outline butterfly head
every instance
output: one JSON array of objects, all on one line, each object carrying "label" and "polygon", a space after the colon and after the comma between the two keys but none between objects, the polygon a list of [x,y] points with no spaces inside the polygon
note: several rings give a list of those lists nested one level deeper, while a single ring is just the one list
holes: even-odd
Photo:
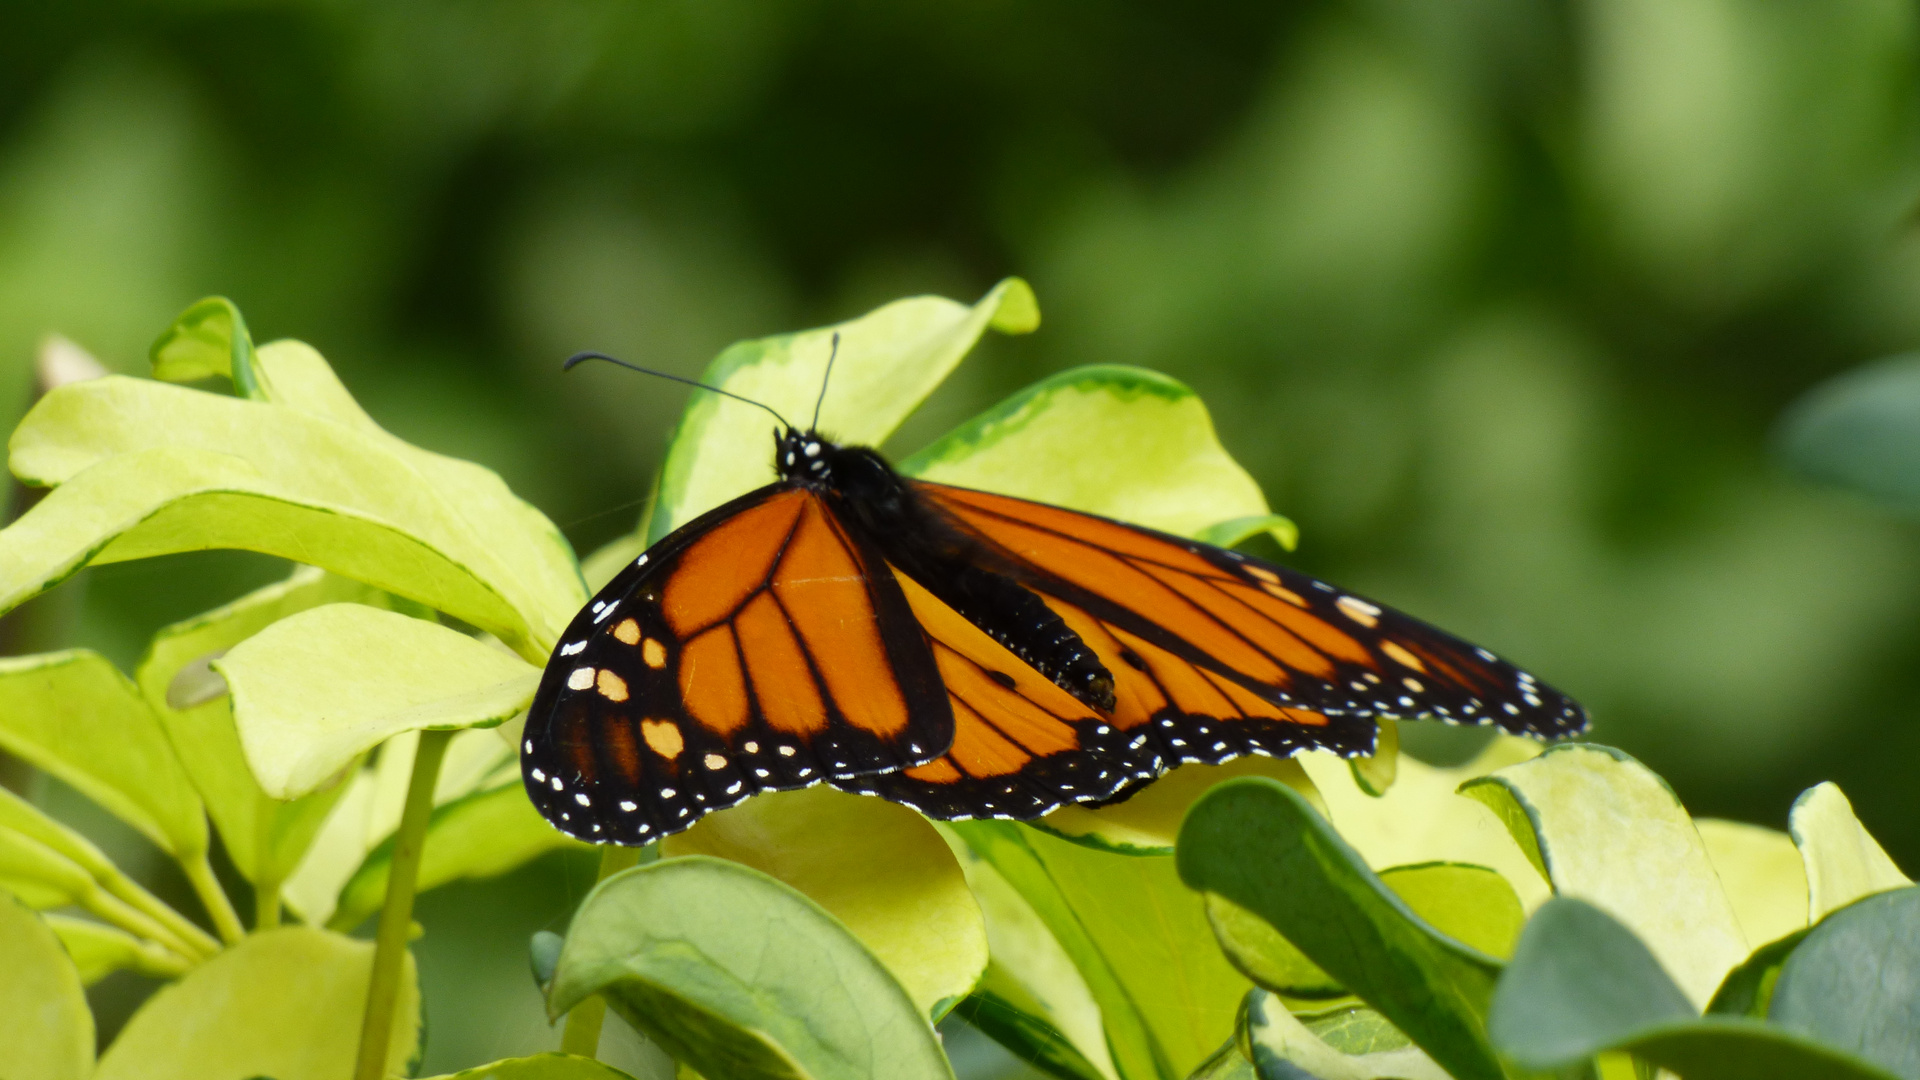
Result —
[{"label": "butterfly head", "polygon": [[815,430],[803,431],[788,426],[784,431],[776,430],[776,469],[782,480],[829,484],[834,480],[834,465],[841,452],[840,447],[819,435]]}]

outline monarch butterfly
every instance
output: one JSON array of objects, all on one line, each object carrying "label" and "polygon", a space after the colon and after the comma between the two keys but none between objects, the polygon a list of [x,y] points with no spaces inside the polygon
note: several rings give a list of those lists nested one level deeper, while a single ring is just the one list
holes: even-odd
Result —
[{"label": "monarch butterfly", "polygon": [[822,784],[885,797],[936,818],[1034,818],[1066,804],[1112,801],[1178,764],[1327,749],[1352,757],[1373,750],[1377,716],[1434,716],[1456,723],[1494,723],[1511,732],[1553,738],[1583,731],[1587,714],[1571,699],[1493,655],[1390,608],[1241,553],[1043,503],[905,478],[871,448],[841,445],[782,421],[774,433],[777,480],[684,524],[628,565],[576,616],[556,646],[531,706],[522,744],[523,781],[536,808],[560,830],[585,841],[643,845],[760,792]]}]

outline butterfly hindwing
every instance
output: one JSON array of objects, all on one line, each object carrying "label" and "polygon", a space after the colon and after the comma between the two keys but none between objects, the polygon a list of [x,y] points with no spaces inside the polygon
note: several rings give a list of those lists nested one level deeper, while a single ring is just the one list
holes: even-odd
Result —
[{"label": "butterfly hindwing", "polygon": [[952,740],[952,716],[937,668],[897,582],[866,539],[849,534],[814,491],[778,483],[718,508],[677,531],[617,576],[569,626],[550,662],[530,711],[523,743],[523,773],[530,796],[548,819],[579,839],[640,844],[680,830],[707,812],[736,804],[758,791],[802,787],[847,775],[885,773],[924,763],[942,753]]}]

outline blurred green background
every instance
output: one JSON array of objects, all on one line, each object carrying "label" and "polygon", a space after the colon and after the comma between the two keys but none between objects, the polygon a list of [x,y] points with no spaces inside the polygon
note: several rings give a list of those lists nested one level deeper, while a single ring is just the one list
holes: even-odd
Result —
[{"label": "blurred green background", "polygon": [[[215,291],[237,300],[260,339],[295,335],[320,347],[379,421],[420,445],[485,462],[563,526],[582,554],[632,527],[684,389],[605,368],[559,375],[562,357],[590,347],[691,375],[729,341],[846,318],[899,295],[930,291],[971,300],[1006,273],[1032,281],[1047,321],[1033,337],[991,340],[892,445],[906,450],[1026,382],[1077,363],[1141,363],[1189,381],[1210,402],[1225,442],[1304,532],[1295,564],[1385,599],[1507,653],[1592,706],[1596,738],[1624,747],[1669,777],[1694,812],[1782,825],[1795,792],[1831,777],[1910,872],[1920,857],[1920,529],[1871,505],[1794,480],[1767,453],[1774,419],[1804,389],[1857,363],[1920,345],[1915,10],[1892,0],[1522,0],[1146,3],[457,0],[177,2],[10,4],[0,10],[0,417],[18,418],[40,336],[58,330],[121,371],[142,372],[146,345],[186,303]],[[498,884],[444,890],[423,902],[432,1071],[527,1048],[546,1036],[525,974],[524,935],[561,919],[581,887],[550,860]],[[131,664],[150,630],[279,574],[270,560],[216,554],[104,568],[67,587],[75,637]],[[124,977],[95,996],[138,996]]]}]

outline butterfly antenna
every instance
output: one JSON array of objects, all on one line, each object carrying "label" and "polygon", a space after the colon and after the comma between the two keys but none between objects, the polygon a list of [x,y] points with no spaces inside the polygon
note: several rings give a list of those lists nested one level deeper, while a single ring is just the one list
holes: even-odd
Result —
[{"label": "butterfly antenna", "polygon": [[837,331],[832,335],[830,355],[823,378],[821,390],[816,401],[816,406],[810,426],[810,430],[817,430],[819,413],[824,400],[833,365],[836,358],[840,336]]},{"label": "butterfly antenna", "polygon": [[587,351],[570,356],[563,364],[563,371],[568,371],[578,364],[588,360],[602,360],[644,374],[650,375],[702,389],[763,409],[773,415],[783,426],[790,430],[794,427],[783,416],[770,406],[724,389],[695,380],[634,364],[603,353]]}]

